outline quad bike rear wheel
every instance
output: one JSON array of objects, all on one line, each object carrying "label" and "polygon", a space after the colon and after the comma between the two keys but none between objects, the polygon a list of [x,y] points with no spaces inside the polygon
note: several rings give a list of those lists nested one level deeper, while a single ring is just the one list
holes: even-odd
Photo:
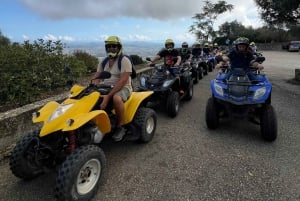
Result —
[{"label": "quad bike rear wheel", "polygon": [[103,152],[100,147],[93,145],[81,146],[68,156],[59,169],[55,187],[55,196],[57,200],[64,201],[83,201],[90,200],[94,196],[97,191],[100,181],[103,176],[104,171],[106,162],[105,156]]},{"label": "quad bike rear wheel", "polygon": [[261,134],[263,139],[267,141],[274,141],[277,137],[277,120],[275,111],[272,105],[267,104],[265,105],[264,105],[261,112],[260,121]]},{"label": "quad bike rear wheel", "polygon": [[38,155],[37,150],[39,142],[38,134],[39,136],[39,131],[35,131],[30,133],[18,141],[15,147],[12,152],[9,163],[12,173],[17,177],[24,179],[31,179],[36,177],[44,172],[42,167],[37,163],[37,158],[36,158]]},{"label": "quad bike rear wheel", "polygon": [[147,143],[151,141],[154,135],[156,129],[157,121],[157,117],[155,111],[149,108],[144,108],[142,107],[137,110],[137,111],[134,118],[134,122],[138,127],[140,135],[140,138],[137,140],[142,143]]},{"label": "quad bike rear wheel", "polygon": [[216,129],[218,126],[219,122],[218,107],[216,102],[213,97],[210,97],[207,102],[206,111],[206,123],[208,128],[211,129]]},{"label": "quad bike rear wheel", "polygon": [[169,95],[167,99],[167,111],[170,117],[174,117],[177,116],[177,115],[179,111],[179,106],[180,102],[179,97],[179,93],[176,91],[172,91]]}]

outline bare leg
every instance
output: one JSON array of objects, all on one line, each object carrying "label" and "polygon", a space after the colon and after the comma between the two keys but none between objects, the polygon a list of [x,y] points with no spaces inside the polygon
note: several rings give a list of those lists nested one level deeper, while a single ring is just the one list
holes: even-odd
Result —
[{"label": "bare leg", "polygon": [[124,104],[121,97],[116,95],[114,95],[113,98],[114,110],[115,108],[117,119],[117,125],[119,126],[123,125],[124,121],[124,113],[125,109]]}]

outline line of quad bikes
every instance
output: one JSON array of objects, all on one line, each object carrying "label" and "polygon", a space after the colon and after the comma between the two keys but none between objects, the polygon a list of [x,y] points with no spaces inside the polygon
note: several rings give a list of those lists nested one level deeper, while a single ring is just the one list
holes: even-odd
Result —
[{"label": "line of quad bikes", "polygon": [[[51,170],[56,171],[56,180],[54,190],[54,197],[58,200],[90,200],[95,195],[106,168],[106,160],[105,155],[101,148],[101,142],[105,139],[109,139],[114,132],[116,121],[116,116],[113,107],[105,110],[100,109],[101,96],[109,93],[113,86],[100,84],[95,85],[91,82],[88,86],[74,85],[70,90],[69,96],[61,103],[53,101],[48,103],[38,111],[34,113],[32,119],[33,123],[41,123],[40,129],[29,133],[19,140],[12,152],[9,163],[11,171],[16,177],[26,180],[32,179]],[[193,57],[190,65],[182,65],[178,76],[174,76],[169,72],[170,68],[163,65],[155,65],[152,74],[142,74],[139,79],[140,84],[137,90],[133,92],[128,101],[125,102],[125,122],[126,134],[123,140],[144,143],[150,142],[154,136],[157,125],[156,106],[162,106],[170,117],[175,117],[178,113],[181,100],[190,101],[193,96],[193,85],[214,69],[217,60],[213,56],[209,58]],[[274,141],[277,136],[277,122],[274,109],[271,104],[271,96],[272,86],[264,73],[252,68],[232,70],[228,67],[222,69],[210,83],[211,95],[208,99],[206,107],[206,122],[208,129],[216,129],[221,122],[223,118],[242,118],[259,125],[262,138],[267,141]],[[106,79],[110,77],[110,72],[102,72],[99,78]],[[250,80],[248,76],[249,73],[255,74],[256,80]],[[261,63],[265,60],[260,54],[256,60]]]}]

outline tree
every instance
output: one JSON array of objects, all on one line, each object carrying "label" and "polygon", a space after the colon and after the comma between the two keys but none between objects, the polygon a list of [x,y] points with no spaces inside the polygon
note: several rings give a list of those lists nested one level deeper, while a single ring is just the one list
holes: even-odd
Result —
[{"label": "tree", "polygon": [[10,44],[10,39],[4,36],[0,30],[0,46],[6,46]]},{"label": "tree", "polygon": [[246,28],[240,23],[236,20],[231,22],[226,22],[223,24],[219,26],[219,30],[218,33],[219,35],[227,38],[231,41],[235,40],[236,38],[242,35],[245,35]]},{"label": "tree", "polygon": [[255,0],[255,2],[259,8],[261,17],[267,24],[272,26],[277,25],[294,24],[298,24],[300,23],[299,18],[300,20],[300,0]]},{"label": "tree", "polygon": [[78,50],[73,53],[73,54],[78,60],[83,61],[85,65],[87,68],[88,72],[94,72],[98,69],[97,68],[99,62],[97,58],[98,57],[93,56],[86,52],[79,50]]},{"label": "tree", "polygon": [[206,41],[211,37],[215,37],[216,32],[214,31],[213,27],[214,23],[219,15],[228,11],[230,11],[233,9],[233,5],[229,4],[228,5],[226,1],[219,1],[215,4],[212,3],[208,0],[206,0],[204,5],[202,9],[202,13],[198,13],[193,17],[191,18],[196,20],[193,25],[190,26],[189,32],[195,34],[197,39],[206,40]]}]

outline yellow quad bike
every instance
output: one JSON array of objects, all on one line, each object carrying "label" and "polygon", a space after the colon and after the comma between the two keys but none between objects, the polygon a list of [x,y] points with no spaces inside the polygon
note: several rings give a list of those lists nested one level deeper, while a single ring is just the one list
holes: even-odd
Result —
[{"label": "yellow quad bike", "polygon": [[[114,132],[116,117],[113,108],[109,111],[100,109],[101,94],[108,94],[112,87],[103,85],[95,85],[91,84],[86,87],[75,85],[70,89],[70,96],[61,103],[53,102],[49,102],[37,112],[33,113],[33,123],[43,123],[41,129],[30,133],[18,141],[11,155],[9,164],[12,172],[15,176],[25,180],[34,178],[50,169],[58,169],[55,187],[55,196],[57,200],[78,200],[76,201],[90,200],[97,191],[106,163],[105,155],[99,146],[104,136],[108,136]],[[127,131],[124,140],[132,140],[146,143],[152,140],[156,129],[157,118],[156,113],[152,109],[144,107],[145,101],[153,92],[151,91],[133,92],[129,99],[125,103],[125,124],[123,125]],[[98,78],[105,79],[109,78],[111,74],[108,72],[102,72]]]}]

